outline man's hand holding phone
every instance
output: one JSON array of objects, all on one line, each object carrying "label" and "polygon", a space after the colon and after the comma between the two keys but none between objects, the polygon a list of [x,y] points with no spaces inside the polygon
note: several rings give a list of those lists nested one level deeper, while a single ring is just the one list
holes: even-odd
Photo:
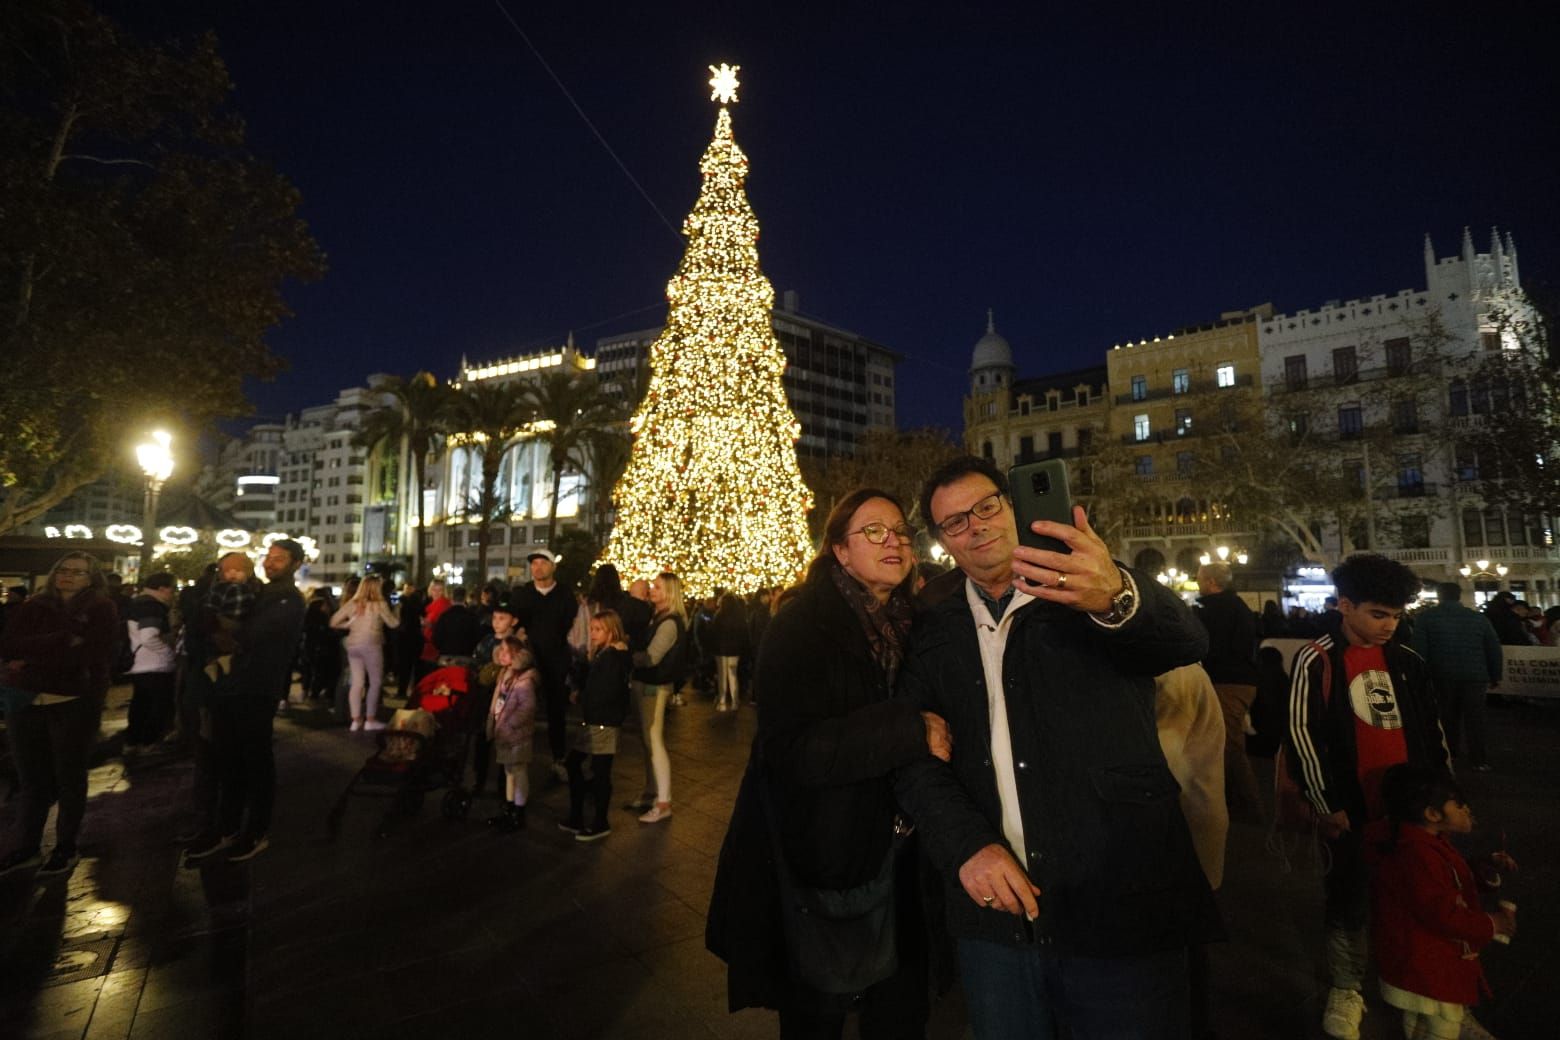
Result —
[{"label": "man's hand holding phone", "polygon": [[1071,552],[1062,553],[1020,545],[1015,548],[1012,563],[1015,587],[1040,599],[1090,613],[1103,614],[1111,609],[1112,602],[1123,587],[1121,573],[1105,544],[1089,525],[1083,507],[1074,505],[1072,525],[1042,520],[1033,521],[1029,526],[1033,533],[1055,539],[1065,544]]}]

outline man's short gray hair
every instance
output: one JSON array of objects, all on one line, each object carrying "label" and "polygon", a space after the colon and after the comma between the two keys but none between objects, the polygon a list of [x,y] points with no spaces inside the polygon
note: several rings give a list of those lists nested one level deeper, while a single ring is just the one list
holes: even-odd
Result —
[{"label": "man's short gray hair", "polygon": [[1203,565],[1200,569],[1200,573],[1222,590],[1227,589],[1231,586],[1232,576],[1232,571],[1229,565],[1223,562],[1213,562]]}]

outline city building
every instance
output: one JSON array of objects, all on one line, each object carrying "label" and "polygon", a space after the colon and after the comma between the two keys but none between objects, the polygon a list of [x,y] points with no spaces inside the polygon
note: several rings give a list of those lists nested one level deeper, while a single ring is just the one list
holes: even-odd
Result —
[{"label": "city building", "polygon": [[[786,360],[784,380],[788,400],[803,430],[797,448],[802,457],[852,453],[857,440],[869,430],[894,430],[896,423],[894,375],[899,356],[889,349],[852,332],[800,314],[798,293],[788,290],[773,313],[773,328]],[[653,328],[598,339],[596,346],[596,372],[604,384],[635,397],[643,387],[642,369],[648,365],[650,349],[662,330]]]},{"label": "city building", "polygon": [[1194,574],[1200,557],[1218,545],[1254,541],[1260,534],[1250,522],[1232,518],[1224,502],[1197,475],[1199,465],[1218,465],[1218,451],[1209,451],[1208,435],[1232,429],[1251,412],[1261,389],[1257,323],[1273,314],[1271,304],[1222,314],[1218,321],[1184,328],[1147,340],[1115,346],[1105,354],[1111,395],[1110,461],[1114,479],[1131,482],[1131,495],[1125,496],[1128,513],[1112,532],[1124,557],[1153,574],[1170,565],[1182,573]]},{"label": "city building", "polygon": [[1482,501],[1478,463],[1459,447],[1457,432],[1483,422],[1490,403],[1471,393],[1462,375],[1471,360],[1508,347],[1495,320],[1496,310],[1521,306],[1517,253],[1512,236],[1494,232],[1489,253],[1476,253],[1471,233],[1464,231],[1458,256],[1437,257],[1429,235],[1424,242],[1425,288],[1319,305],[1263,320],[1259,328],[1263,386],[1270,420],[1300,434],[1310,434],[1336,442],[1339,465],[1358,476],[1369,512],[1348,531],[1323,520],[1321,538],[1341,551],[1368,548],[1398,558],[1429,580],[1472,580],[1481,597],[1499,586],[1533,602],[1554,602],[1560,565],[1550,517],[1516,515]]},{"label": "city building", "polygon": [[[527,574],[526,555],[546,543],[547,522],[552,503],[553,483],[546,441],[528,434],[507,444],[499,472],[500,501],[508,505],[507,519],[490,525],[486,575],[478,574],[478,527],[474,513],[480,493],[482,445],[447,440],[428,466],[424,508],[427,526],[421,533],[425,565],[439,575],[472,586],[491,579],[519,579]],[[597,371],[597,360],[579,353],[571,339],[561,347],[474,364],[462,359],[458,383],[492,382],[505,383],[533,381],[551,372],[569,372],[588,377]],[[585,517],[584,498],[589,490],[589,476],[582,466],[570,466],[560,480],[556,510],[557,530],[564,533],[578,527]],[[407,520],[407,530],[415,529],[415,507]]]},{"label": "city building", "polygon": [[1089,471],[1077,467],[1076,460],[1090,452],[1097,439],[1106,432],[1109,419],[1108,372],[1104,365],[1036,377],[1016,378],[1012,347],[996,329],[993,315],[988,311],[987,331],[974,346],[970,371],[970,394],[964,401],[965,445],[969,452],[989,458],[1002,468],[1039,459],[1062,458],[1070,460],[1069,473],[1074,489],[1084,494]]}]

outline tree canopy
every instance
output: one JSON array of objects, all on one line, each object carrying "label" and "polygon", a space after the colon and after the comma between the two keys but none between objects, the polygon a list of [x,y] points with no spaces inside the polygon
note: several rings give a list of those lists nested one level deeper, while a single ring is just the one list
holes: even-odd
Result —
[{"label": "tree canopy", "polygon": [[8,435],[0,441],[0,533],[23,525],[101,474],[127,451],[142,422],[174,423],[192,438],[215,419],[247,413],[244,379],[272,377],[283,365],[264,340],[267,332],[290,314],[281,289],[287,281],[317,278],[324,270],[324,257],[297,211],[301,197],[288,180],[247,150],[243,122],[228,104],[232,86],[213,35],[177,42],[138,40],[82,0],[15,0],[0,7],[0,351],[7,362],[0,398]]}]

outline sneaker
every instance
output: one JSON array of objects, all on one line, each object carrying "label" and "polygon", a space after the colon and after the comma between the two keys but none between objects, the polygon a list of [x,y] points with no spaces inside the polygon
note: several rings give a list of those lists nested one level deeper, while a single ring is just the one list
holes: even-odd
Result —
[{"label": "sneaker", "polygon": [[557,825],[559,830],[572,834],[578,835],[586,829],[581,823],[566,821],[560,821]]},{"label": "sneaker", "polygon": [[1476,1020],[1471,1011],[1467,1011],[1464,1015],[1459,1034],[1459,1040],[1497,1040],[1489,1030]]},{"label": "sneaker", "polygon": [[1358,991],[1333,987],[1329,992],[1322,1022],[1322,1029],[1325,1034],[1338,1040],[1360,1040],[1359,1024],[1365,1009],[1364,997]]},{"label": "sneaker", "polygon": [[603,827],[600,828],[588,827],[582,829],[576,833],[575,838],[576,842],[593,842],[604,838],[611,833],[610,827]]},{"label": "sneaker", "polygon": [[41,878],[67,875],[73,871],[80,861],[79,852],[73,851],[68,852],[60,848],[56,847],[51,853],[48,859],[38,870],[36,876]]},{"label": "sneaker", "polygon": [[685,706],[684,696],[680,693],[674,693],[671,697],[669,702],[671,707],[681,707]]},{"label": "sneaker", "polygon": [[245,835],[238,838],[232,846],[227,858],[229,862],[245,862],[253,859],[268,848],[269,844],[268,834],[255,837]]},{"label": "sneaker", "polygon": [[715,712],[724,712],[728,710],[726,704],[722,701],[717,701],[715,705]]},{"label": "sneaker", "polygon": [[42,863],[42,857],[40,851],[36,849],[30,851],[23,849],[17,849],[0,859],[0,876],[37,867]]},{"label": "sneaker", "polygon": [[238,836],[236,834],[223,836],[208,836],[185,851],[185,866],[192,866],[200,864],[212,857],[234,845]]},{"label": "sneaker", "polygon": [[354,719],[349,726],[349,731],[354,732],[361,731],[364,727],[364,722],[360,719]]},{"label": "sneaker", "polygon": [[387,724],[377,719],[369,719],[363,723],[362,728],[366,731],[381,731],[387,729]]},{"label": "sneaker", "polygon": [[649,811],[638,817],[640,823],[650,824],[659,822],[671,817],[673,811],[668,807],[663,808],[658,805],[652,807]]},{"label": "sneaker", "polygon": [[625,804],[621,807],[626,811],[637,813],[642,813],[650,809],[654,806],[654,798],[649,796],[644,796],[634,801]]}]

